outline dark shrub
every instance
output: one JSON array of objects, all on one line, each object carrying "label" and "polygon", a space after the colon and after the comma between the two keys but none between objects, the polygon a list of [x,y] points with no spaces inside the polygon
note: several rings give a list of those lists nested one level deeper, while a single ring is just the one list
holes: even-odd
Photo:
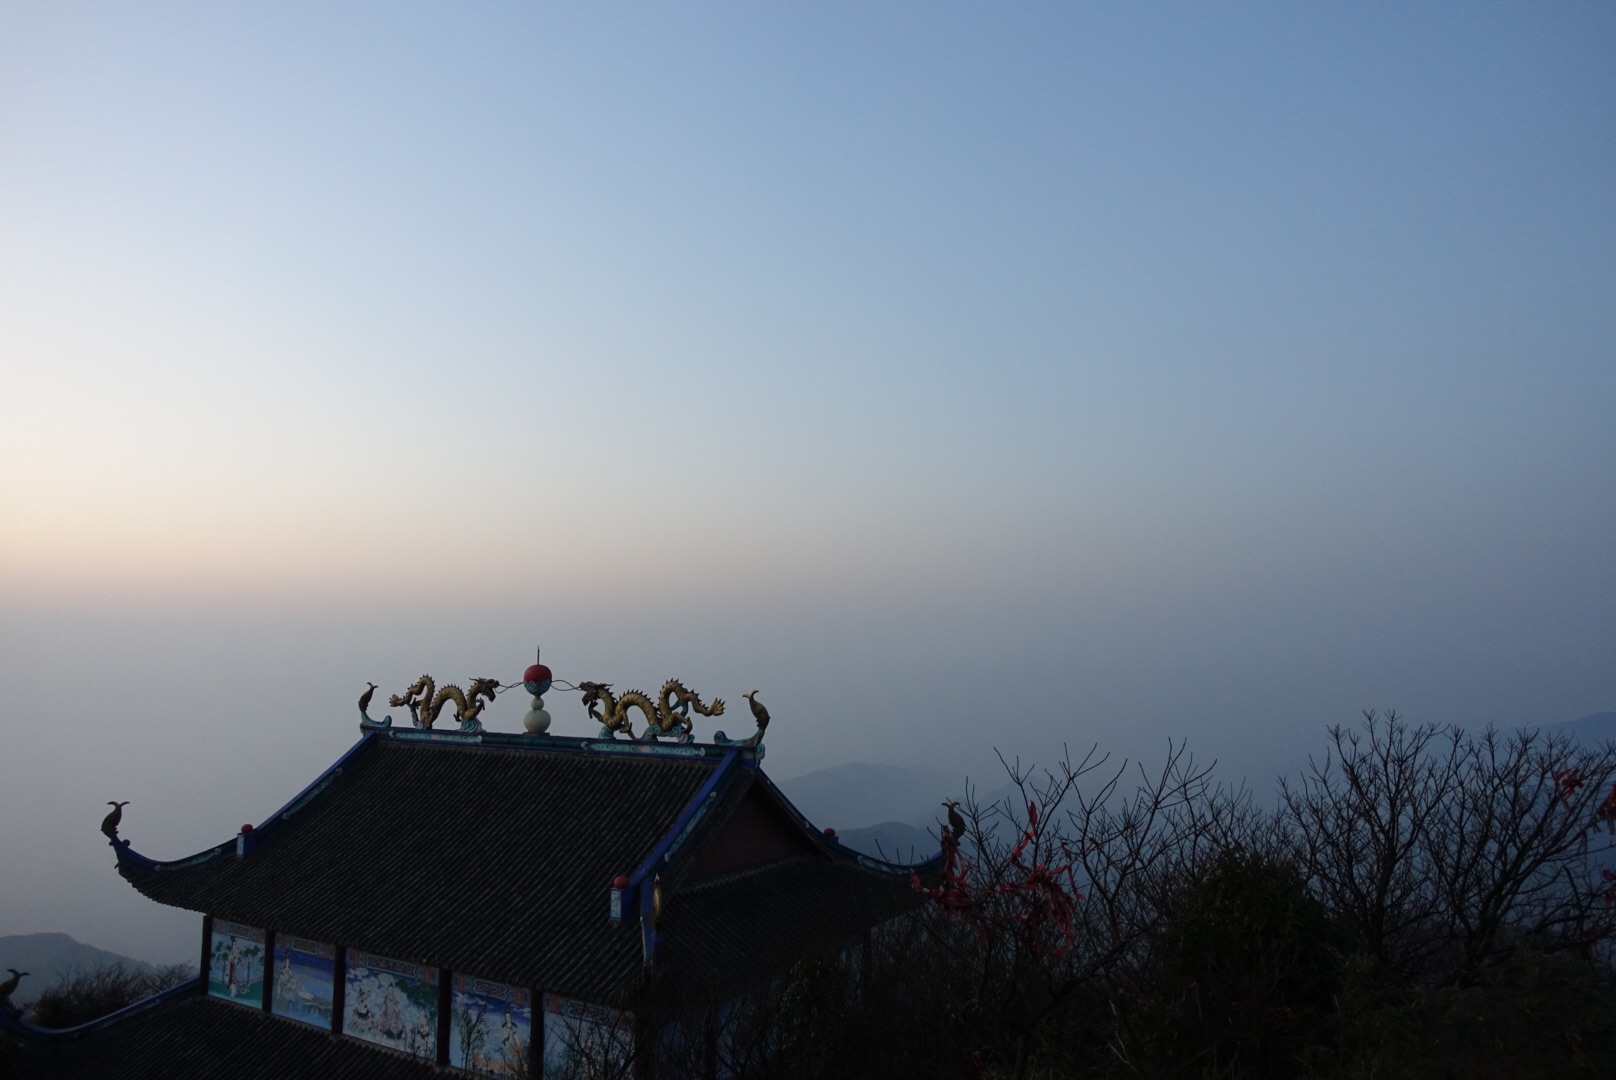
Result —
[{"label": "dark shrub", "polygon": [[1342,957],[1351,944],[1347,932],[1308,891],[1301,870],[1282,859],[1237,849],[1219,855],[1203,878],[1185,884],[1152,948],[1154,982],[1143,999],[1150,1003],[1139,1018],[1144,1054],[1182,1072],[1253,1077],[1291,1077],[1300,1073],[1303,1051],[1326,1027],[1340,983]]}]

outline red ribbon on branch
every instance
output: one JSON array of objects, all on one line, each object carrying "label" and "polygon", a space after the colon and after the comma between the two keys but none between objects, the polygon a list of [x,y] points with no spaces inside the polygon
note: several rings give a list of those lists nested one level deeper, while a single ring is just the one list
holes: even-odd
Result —
[{"label": "red ribbon on branch", "polygon": [[[1039,955],[1064,956],[1075,942],[1076,904],[1085,897],[1076,887],[1070,863],[1051,868],[1047,863],[1025,864],[1026,851],[1039,840],[1039,811],[1036,802],[1027,803],[1028,825],[1008,858],[1018,873],[1013,879],[988,890],[970,883],[967,865],[961,856],[958,840],[947,827],[942,832],[943,871],[940,888],[926,889],[916,874],[911,877],[911,888],[951,914],[963,915],[984,923],[993,922],[1016,927],[1025,945]],[[995,914],[988,906],[993,898],[1008,899],[1015,911]],[[1053,929],[1063,943],[1051,950],[1047,947],[1045,933]],[[986,925],[980,927],[985,938]]]}]

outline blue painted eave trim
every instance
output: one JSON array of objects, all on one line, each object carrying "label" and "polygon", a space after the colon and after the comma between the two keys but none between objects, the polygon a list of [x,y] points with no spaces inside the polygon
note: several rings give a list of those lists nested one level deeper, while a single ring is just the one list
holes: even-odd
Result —
[{"label": "blue painted eave trim", "polygon": [[627,889],[612,889],[612,908],[614,917],[623,918],[637,909],[642,943],[643,962],[648,965],[654,961],[658,948],[654,888],[647,883],[668,864],[717,802],[727,778],[736,772],[735,766],[744,756],[740,747],[730,747],[708,777],[630,877]]},{"label": "blue painted eave trim", "polygon": [[670,860],[716,800],[721,784],[734,769],[741,756],[738,748],[729,748],[717,766],[642,862],[630,876],[630,894],[636,893],[642,884]]},{"label": "blue painted eave trim", "polygon": [[303,807],[341,775],[344,766],[358,753],[372,743],[373,735],[368,733],[363,735],[352,747],[310,784],[255,828],[255,833],[261,833],[288,819]]},{"label": "blue painted eave trim", "polygon": [[[375,734],[366,733],[337,760],[293,798],[253,829],[247,854],[257,846],[266,832],[271,833],[314,799],[342,774],[344,766],[358,753],[372,743]],[[133,850],[128,840],[112,840],[120,869],[139,871],[170,871],[182,869],[235,852],[237,838],[225,842],[187,857],[165,861],[154,860]]]}]

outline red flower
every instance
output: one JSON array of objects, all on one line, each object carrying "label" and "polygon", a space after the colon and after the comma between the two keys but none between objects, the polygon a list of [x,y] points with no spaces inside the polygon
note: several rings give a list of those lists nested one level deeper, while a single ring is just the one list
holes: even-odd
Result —
[{"label": "red flower", "polygon": [[1578,769],[1573,767],[1569,767],[1556,773],[1554,778],[1556,793],[1566,809],[1571,810],[1570,796],[1585,783]]},{"label": "red flower", "polygon": [[1613,783],[1612,787],[1594,813],[1591,824],[1596,830],[1601,824],[1610,823],[1613,832],[1616,832],[1616,783]]}]

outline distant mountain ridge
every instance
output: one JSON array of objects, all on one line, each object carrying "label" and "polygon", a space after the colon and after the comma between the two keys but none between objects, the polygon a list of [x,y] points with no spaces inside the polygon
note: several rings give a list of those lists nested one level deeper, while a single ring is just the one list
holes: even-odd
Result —
[{"label": "distant mountain ridge", "polygon": [[[962,799],[969,778],[950,771],[881,764],[852,763],[824,769],[777,784],[795,806],[818,828],[835,828],[842,844],[857,851],[896,862],[924,861],[939,851],[938,823],[943,817],[942,802],[947,799]],[[1009,793],[1008,785],[977,796],[984,806],[997,802]]]},{"label": "distant mountain ridge", "polygon": [[836,828],[839,833],[887,822],[911,822],[929,806],[938,806],[944,798],[957,798],[965,777],[949,771],[882,764],[852,763],[816,771],[778,784],[790,800],[815,826]]},{"label": "distant mountain ridge", "polygon": [[37,933],[18,935],[0,936],[0,971],[11,967],[29,973],[12,997],[14,1005],[23,1006],[35,1000],[61,978],[80,970],[89,970],[103,965],[120,962],[143,971],[152,971],[152,965],[80,942],[65,933]]},{"label": "distant mountain ridge", "polygon": [[907,822],[882,822],[872,826],[849,829],[837,835],[843,845],[856,851],[892,862],[908,864],[923,861],[935,854],[940,848],[934,825],[930,832]]},{"label": "distant mountain ridge", "polygon": [[[962,799],[968,778],[952,771],[873,763],[852,763],[823,769],[786,781],[777,781],[778,786],[815,826],[835,828],[842,844],[857,851],[898,862],[922,861],[937,852],[943,799]],[[1539,730],[1545,735],[1565,735],[1586,746],[1616,740],[1616,711],[1605,711],[1554,724],[1524,726],[1524,730]],[[1004,784],[977,797],[984,807],[1008,797],[1013,789]],[[992,779],[1004,781],[1002,773]]]},{"label": "distant mountain ridge", "polygon": [[1616,711],[1605,711],[1590,714],[1573,720],[1557,724],[1543,726],[1540,730],[1547,735],[1564,734],[1581,743],[1597,743],[1607,741],[1616,741]]}]

